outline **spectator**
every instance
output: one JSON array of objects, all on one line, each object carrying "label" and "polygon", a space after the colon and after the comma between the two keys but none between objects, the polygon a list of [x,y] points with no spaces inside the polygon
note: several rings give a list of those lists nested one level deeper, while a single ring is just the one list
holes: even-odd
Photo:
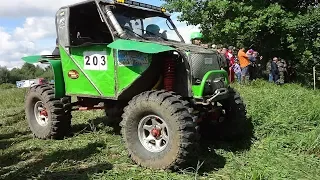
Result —
[{"label": "spectator", "polygon": [[251,61],[253,57],[253,52],[255,52],[251,49],[249,49],[246,53],[250,61]]},{"label": "spectator", "polygon": [[272,61],[271,59],[270,62],[269,60],[266,66],[266,72],[268,76],[269,80],[269,82],[273,82],[273,77],[271,69],[271,65]]},{"label": "spectator", "polygon": [[248,67],[250,63],[248,55],[245,53],[245,49],[243,46],[238,52],[238,59],[240,64],[241,70],[241,83],[245,83],[246,78],[248,75]]},{"label": "spectator", "polygon": [[228,67],[229,71],[228,74],[229,78],[229,82],[232,83],[234,82],[234,77],[235,75],[233,69],[232,69],[235,62],[235,59],[233,53],[233,48],[234,50],[233,46],[229,46],[227,52],[226,50],[226,54],[225,55],[228,63]]},{"label": "spectator", "polygon": [[223,48],[222,45],[218,44],[219,45],[216,45],[217,52],[220,53],[221,53]]},{"label": "spectator", "polygon": [[257,61],[256,63],[258,54],[256,51],[253,51],[251,56],[250,58],[250,62],[249,69],[250,79],[251,81],[257,79]]},{"label": "spectator", "polygon": [[256,73],[255,78],[259,78],[262,77],[262,72],[263,74],[262,70],[263,71],[262,69],[261,62],[263,58],[263,56],[259,56],[259,54],[260,53],[256,52],[256,57],[257,61],[255,62],[256,64],[256,72],[255,70]]},{"label": "spectator", "polygon": [[271,63],[271,71],[273,79],[273,82],[276,83],[278,81],[279,77],[279,72],[277,62],[278,64],[278,58],[276,57],[274,57],[272,62]]},{"label": "spectator", "polygon": [[199,32],[192,32],[190,36],[190,40],[192,44],[196,45],[201,46],[203,38],[203,34]]},{"label": "spectator", "polygon": [[225,55],[227,51],[227,49],[226,48],[222,48],[220,52],[221,54],[225,56]]},{"label": "spectator", "polygon": [[240,85],[241,81],[241,69],[239,63],[239,61],[235,61],[235,63],[232,67],[233,71],[235,74],[237,78],[237,81]]},{"label": "spectator", "polygon": [[217,51],[217,45],[216,44],[212,44],[211,48],[216,51]]},{"label": "spectator", "polygon": [[279,80],[278,78],[277,84],[281,84],[280,85],[284,84],[285,77],[284,77],[286,69],[286,63],[281,57],[280,61],[277,61],[277,63],[279,74]]},{"label": "spectator", "polygon": [[222,57],[223,61],[223,67],[220,67],[223,69],[228,72],[228,61],[225,55],[226,51],[226,48],[221,48],[221,49],[217,51]]}]

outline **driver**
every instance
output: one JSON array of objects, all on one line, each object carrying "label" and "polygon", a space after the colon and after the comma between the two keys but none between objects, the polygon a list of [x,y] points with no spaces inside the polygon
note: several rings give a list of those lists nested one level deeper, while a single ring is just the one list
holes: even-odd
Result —
[{"label": "driver", "polygon": [[154,24],[151,24],[147,26],[146,29],[146,35],[150,36],[159,35],[160,35],[160,27],[158,25]]},{"label": "driver", "polygon": [[154,24],[151,24],[146,27],[146,31],[145,36],[147,37],[151,37],[149,36],[154,37],[163,37],[163,34],[160,33],[160,27],[158,25]]}]

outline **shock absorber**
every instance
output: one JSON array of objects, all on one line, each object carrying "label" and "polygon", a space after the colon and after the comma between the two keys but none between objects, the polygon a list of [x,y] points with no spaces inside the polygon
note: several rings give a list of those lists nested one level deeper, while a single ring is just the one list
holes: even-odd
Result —
[{"label": "shock absorber", "polygon": [[166,57],[164,64],[164,86],[165,90],[169,91],[173,91],[174,82],[175,74],[175,62],[173,58],[171,57]]}]

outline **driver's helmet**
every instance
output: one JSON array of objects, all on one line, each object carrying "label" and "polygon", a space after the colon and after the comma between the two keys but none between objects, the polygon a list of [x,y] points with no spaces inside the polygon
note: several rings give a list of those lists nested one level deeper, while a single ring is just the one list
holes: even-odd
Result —
[{"label": "driver's helmet", "polygon": [[203,39],[203,34],[199,32],[195,32],[191,33],[190,39],[191,41],[195,39]]},{"label": "driver's helmet", "polygon": [[158,25],[154,24],[151,24],[147,26],[146,29],[147,33],[146,31],[147,34],[152,33],[154,35],[155,35],[159,34],[160,28]]}]

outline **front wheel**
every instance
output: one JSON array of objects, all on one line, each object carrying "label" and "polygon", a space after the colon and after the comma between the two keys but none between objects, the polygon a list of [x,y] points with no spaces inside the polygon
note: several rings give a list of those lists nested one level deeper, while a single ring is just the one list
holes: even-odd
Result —
[{"label": "front wheel", "polygon": [[186,103],[181,100],[176,96],[171,93],[163,91],[148,91],[136,96],[130,101],[128,106],[124,109],[123,120],[121,123],[123,138],[130,156],[133,161],[142,166],[157,169],[167,169],[176,168],[185,163],[191,153],[196,135],[194,122],[185,105]]},{"label": "front wheel", "polygon": [[66,109],[65,105],[61,99],[56,99],[54,96],[54,92],[53,88],[46,85],[36,85],[31,87],[29,91],[26,96],[25,102],[25,106],[26,118],[28,122],[30,128],[35,137],[42,139],[61,139],[65,136],[69,134],[71,130],[71,112]]},{"label": "front wheel", "polygon": [[229,88],[229,95],[227,99],[217,102],[222,106],[219,106],[220,111],[218,117],[214,122],[212,119],[208,118],[200,124],[200,132],[202,137],[207,140],[232,140],[241,139],[244,137],[249,135],[249,133],[252,133],[252,126],[247,119],[246,114],[246,107],[240,95],[237,91],[232,88]]},{"label": "front wheel", "polygon": [[221,102],[222,106],[225,111],[225,120],[217,126],[220,131],[219,136],[224,139],[227,140],[232,140],[241,139],[246,136],[248,135],[248,133],[252,131],[252,126],[251,128],[250,123],[247,119],[246,115],[247,111],[246,110],[246,106],[240,95],[235,89],[231,88],[229,88],[229,98]]}]

